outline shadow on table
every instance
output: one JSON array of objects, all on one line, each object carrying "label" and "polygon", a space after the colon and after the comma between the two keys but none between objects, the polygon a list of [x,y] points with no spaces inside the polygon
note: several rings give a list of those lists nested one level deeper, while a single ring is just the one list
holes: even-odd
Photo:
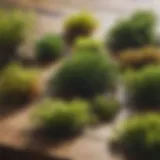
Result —
[{"label": "shadow on table", "polygon": [[32,151],[28,149],[23,150],[10,147],[6,146],[0,145],[0,159],[3,160],[70,160],[66,158],[62,158],[54,156],[50,156],[46,154],[44,154],[41,152]]}]

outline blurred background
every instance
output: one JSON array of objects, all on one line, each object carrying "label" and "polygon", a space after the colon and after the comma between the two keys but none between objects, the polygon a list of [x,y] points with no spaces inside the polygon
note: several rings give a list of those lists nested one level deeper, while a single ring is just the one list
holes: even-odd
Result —
[{"label": "blurred background", "polygon": [[[127,159],[128,160],[160,160],[160,117],[159,113],[160,99],[160,0],[0,0],[0,159],[5,160],[107,160],[124,160],[127,156],[122,152],[114,155],[111,150],[117,151],[117,148],[112,148],[111,141],[123,150],[127,149],[136,155],[135,159]],[[121,133],[118,127],[123,125],[124,123],[124,132]]]}]

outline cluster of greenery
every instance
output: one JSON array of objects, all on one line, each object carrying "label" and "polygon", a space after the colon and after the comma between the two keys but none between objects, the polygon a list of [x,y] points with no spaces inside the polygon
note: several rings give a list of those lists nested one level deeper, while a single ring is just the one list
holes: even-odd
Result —
[{"label": "cluster of greenery", "polygon": [[[155,27],[156,17],[152,12],[148,11],[138,11],[128,18],[120,21],[112,27],[108,35],[106,43],[112,53],[116,54],[121,67],[127,71],[124,75],[124,79],[126,91],[127,100],[130,102],[128,106],[133,106],[136,111],[141,111],[145,112],[149,110],[153,112],[158,109],[159,111],[160,101],[160,59],[159,46],[155,45],[156,43],[156,31]],[[118,147],[118,150],[124,153],[127,159],[142,160],[148,160],[152,159],[156,160],[160,159],[160,153],[159,155],[160,145],[160,140],[159,136],[160,132],[160,113],[144,113],[144,114],[130,118],[125,124],[121,126],[119,130],[115,132],[115,137],[112,142]]]},{"label": "cluster of greenery", "polygon": [[149,66],[137,71],[131,71],[127,72],[125,77],[126,79],[126,83],[127,89],[131,99],[134,103],[135,106],[139,108],[145,108],[149,107],[153,108],[158,107],[160,106],[160,66]]},{"label": "cluster of greenery", "polygon": [[33,99],[39,92],[38,80],[38,73],[36,70],[30,69],[26,69],[16,64],[11,64],[5,68],[0,74],[1,75],[0,84],[0,104],[10,105],[14,105],[21,104]]},{"label": "cluster of greenery", "polygon": [[31,18],[30,15],[26,15],[22,12],[17,10],[13,11],[7,12],[3,10],[0,10],[0,20],[1,18],[0,25],[0,53],[1,51],[0,58],[0,67],[6,66],[5,65],[9,62],[17,57],[17,50],[18,48],[25,38],[27,34],[28,29],[30,26],[29,22],[31,22]]},{"label": "cluster of greenery", "polygon": [[47,62],[55,60],[61,56],[63,52],[64,48],[65,44],[64,46],[64,41],[62,37],[60,35],[56,34],[49,34],[47,35],[46,35],[41,39],[37,41],[36,46],[36,52],[37,56],[36,56],[39,61],[42,62]]},{"label": "cluster of greenery", "polygon": [[81,37],[76,40],[73,49],[74,47],[74,52],[82,54],[87,51],[88,52],[99,54],[105,53],[105,50],[103,45],[101,41],[95,39],[88,37],[90,38],[83,37]]},{"label": "cluster of greenery", "polygon": [[82,130],[90,121],[89,108],[89,104],[86,102],[82,100],[74,100],[70,102],[66,102],[62,100],[53,100],[49,99],[40,104],[35,112],[33,117],[36,124],[41,126],[42,127],[54,136],[64,136],[77,133],[78,132],[82,131]]},{"label": "cluster of greenery", "polygon": [[[64,35],[50,34],[46,35],[36,42],[36,55],[37,59],[41,62],[47,62],[53,60],[55,60],[61,56],[64,50],[66,43],[67,45],[71,44],[75,45],[76,50],[77,50],[77,48],[79,53],[82,49],[82,53],[84,51],[83,49],[87,50],[88,47],[90,51],[91,50],[93,50],[90,48],[96,48],[99,50],[101,50],[101,44],[98,42],[89,37],[90,38],[86,38],[91,35],[94,30],[96,29],[97,25],[97,21],[95,17],[91,14],[87,12],[81,12],[79,13],[74,15],[67,18],[64,25]],[[77,39],[80,37],[84,37],[79,39],[77,43]]]},{"label": "cluster of greenery", "polygon": [[98,96],[94,98],[92,103],[93,103],[92,105],[92,109],[95,114],[100,121],[105,121],[112,120],[114,117],[118,112],[120,108],[120,102],[115,99],[116,98],[110,97]]},{"label": "cluster of greenery", "polygon": [[81,12],[77,14],[75,14],[71,16],[65,21],[64,28],[65,32],[64,30],[65,37],[67,44],[73,44],[78,37],[85,36],[90,36],[96,28],[98,23],[97,22],[96,18],[90,13],[88,12]]},{"label": "cluster of greenery", "polygon": [[86,50],[85,54],[75,54],[71,59],[67,60],[54,77],[52,78],[50,88],[51,89],[53,90],[59,95],[71,97],[77,96],[84,97],[92,97],[98,94],[110,91],[110,89],[113,89],[116,84],[115,80],[117,75],[116,72],[116,68],[115,64],[110,61],[109,60],[105,55],[93,54],[87,53],[87,51]]},{"label": "cluster of greenery", "polygon": [[149,47],[145,47],[138,49],[133,49],[127,50],[121,53],[119,59],[120,64],[123,70],[124,69],[139,69],[147,66],[151,64],[159,65],[160,63],[160,51],[158,47],[155,47],[151,46]]},{"label": "cluster of greenery", "polygon": [[154,14],[154,13],[147,11],[139,11],[135,13],[130,17],[126,19],[122,20],[121,20],[112,27],[107,38],[106,43],[109,48],[114,52],[116,53],[119,51],[124,50],[130,48],[135,48],[144,46],[150,44],[154,44],[155,36],[155,28],[156,18]]},{"label": "cluster of greenery", "polygon": [[[62,99],[55,100],[51,99],[41,103],[37,106],[33,117],[37,126],[41,127],[53,135],[62,135],[64,136],[83,131],[84,128],[96,119],[98,121],[107,121],[114,118],[120,107],[120,103],[113,97],[104,96],[116,89],[118,77],[118,67],[117,62],[112,58],[112,53],[118,53],[117,57],[121,67],[127,69],[129,68],[137,70],[130,70],[124,75],[125,80],[124,82],[130,101],[137,109],[149,109],[153,110],[159,108],[160,104],[160,67],[159,65],[160,55],[158,46],[155,46],[156,34],[155,26],[156,18],[152,12],[148,11],[139,11],[129,17],[119,22],[112,27],[106,39],[106,44],[111,54],[107,51],[102,42],[91,37],[97,26],[97,20],[93,15],[87,12],[81,12],[70,17],[65,21],[63,34],[47,34],[35,42],[35,54],[37,61],[44,62],[54,61],[61,57],[67,47],[70,47],[71,56],[66,58],[61,67],[52,75],[48,85],[49,90],[53,93],[51,96],[57,96]],[[160,140],[159,136],[160,130],[160,114],[142,115],[129,120],[123,127],[116,140],[125,151],[131,156],[136,155],[136,160],[143,159],[149,159],[160,160]],[[37,71],[30,69],[21,67],[23,66],[11,64],[0,71],[0,104],[20,104],[33,98],[39,93],[39,89],[37,75]],[[17,11],[6,12],[1,10],[0,15],[0,65],[3,65],[14,59],[17,54],[17,49],[26,37],[26,32],[28,28],[28,17],[21,12]]]},{"label": "cluster of greenery", "polygon": [[[112,53],[118,53],[117,57],[120,64],[124,69],[137,69],[135,70],[129,70],[124,77],[128,97],[131,103],[138,109],[142,110],[149,109],[153,110],[159,108],[160,104],[160,69],[159,64],[160,56],[158,46],[154,46],[155,42],[155,23],[156,17],[151,11],[139,11],[128,18],[119,22],[112,28],[107,38],[106,43],[111,52],[111,57],[101,41],[92,38],[91,35],[96,28],[97,22],[93,16],[87,13],[80,13],[68,18],[65,24],[64,39],[65,43],[71,47],[72,54],[52,77],[49,83],[49,88],[53,94],[63,99],[58,101],[52,100],[40,104],[35,113],[34,117],[39,126],[45,129],[54,135],[66,135],[77,132],[83,131],[84,127],[95,121],[107,121],[113,119],[120,108],[120,103],[113,97],[105,97],[106,94],[114,90],[118,79],[118,67],[112,57]],[[160,130],[160,114],[150,114],[138,116],[127,121],[127,124],[124,124],[115,139],[121,150],[125,151],[126,155],[136,159],[148,160],[152,159],[157,160],[160,158],[159,149],[160,151],[160,140],[159,136]],[[56,55],[60,55],[63,42],[62,37],[61,40],[52,44],[49,40],[45,40],[40,43],[39,47],[42,52],[42,59],[46,56],[48,57],[46,50],[50,52],[53,57]],[[65,102],[64,98],[70,100]],[[83,99],[74,99],[78,97]],[[44,43],[47,49],[42,44]],[[39,56],[41,53],[37,52]]]},{"label": "cluster of greenery", "polygon": [[33,119],[36,125],[48,132],[46,133],[53,136],[51,137],[64,136],[69,136],[78,133],[82,132],[84,128],[88,125],[96,122],[100,120],[107,121],[112,118],[118,110],[120,105],[119,104],[116,100],[112,99],[107,99],[104,97],[97,96],[96,101],[91,102],[81,99],[76,99],[69,101],[60,100],[60,99],[56,100],[48,99],[38,105],[33,115]]},{"label": "cluster of greenery", "polygon": [[[56,135],[65,135],[82,131],[83,128],[95,119],[104,120],[110,119],[118,109],[118,105],[114,102],[112,103],[107,99],[101,99],[94,102],[89,98],[93,98],[100,94],[107,93],[116,86],[117,67],[105,51],[103,43],[88,36],[92,34],[97,25],[97,20],[89,13],[85,12],[81,12],[76,15],[68,18],[65,23],[65,36],[57,34],[47,34],[35,42],[35,56],[38,61],[45,62],[56,60],[61,57],[65,50],[66,42],[73,43],[73,53],[71,58],[67,59],[62,66],[57,72],[55,76],[53,75],[49,84],[50,91],[55,91],[56,95],[71,99],[71,101],[57,100],[49,100],[37,106],[34,116],[38,125]],[[0,104],[15,105],[24,103],[33,98],[39,93],[39,87],[37,81],[37,72],[32,69],[28,69],[16,64],[11,64],[7,66],[1,71],[0,92]],[[8,54],[9,48],[10,47],[14,46],[12,51],[17,54],[17,49],[26,37],[27,24],[28,20],[22,12],[15,11],[7,13],[8,19],[4,18],[2,22],[0,22],[0,43],[2,40],[3,47],[0,46],[1,51]],[[85,98],[86,100],[73,99],[76,97]],[[100,111],[96,113],[99,105]],[[101,110],[105,112],[105,114],[101,114]],[[9,56],[13,59],[13,57]]]},{"label": "cluster of greenery", "polygon": [[31,100],[37,96],[39,92],[38,79],[38,73],[36,70],[32,69],[23,68],[22,66],[14,62],[19,60],[19,57],[18,50],[21,45],[26,39],[31,28],[33,23],[32,24],[33,16],[30,14],[25,14],[24,12],[17,10],[12,10],[8,11],[0,9],[0,14],[0,52],[0,89],[0,104],[7,105],[17,105],[28,102],[30,100]]},{"label": "cluster of greenery", "polygon": [[115,145],[116,143],[119,147],[119,151],[124,152],[124,153],[129,159],[144,160],[151,160],[149,159],[159,160],[160,158],[160,151],[159,153],[160,147],[160,114],[156,113],[149,113],[151,114],[139,115],[134,117],[128,120],[117,133],[116,136],[113,141],[114,141]]}]

